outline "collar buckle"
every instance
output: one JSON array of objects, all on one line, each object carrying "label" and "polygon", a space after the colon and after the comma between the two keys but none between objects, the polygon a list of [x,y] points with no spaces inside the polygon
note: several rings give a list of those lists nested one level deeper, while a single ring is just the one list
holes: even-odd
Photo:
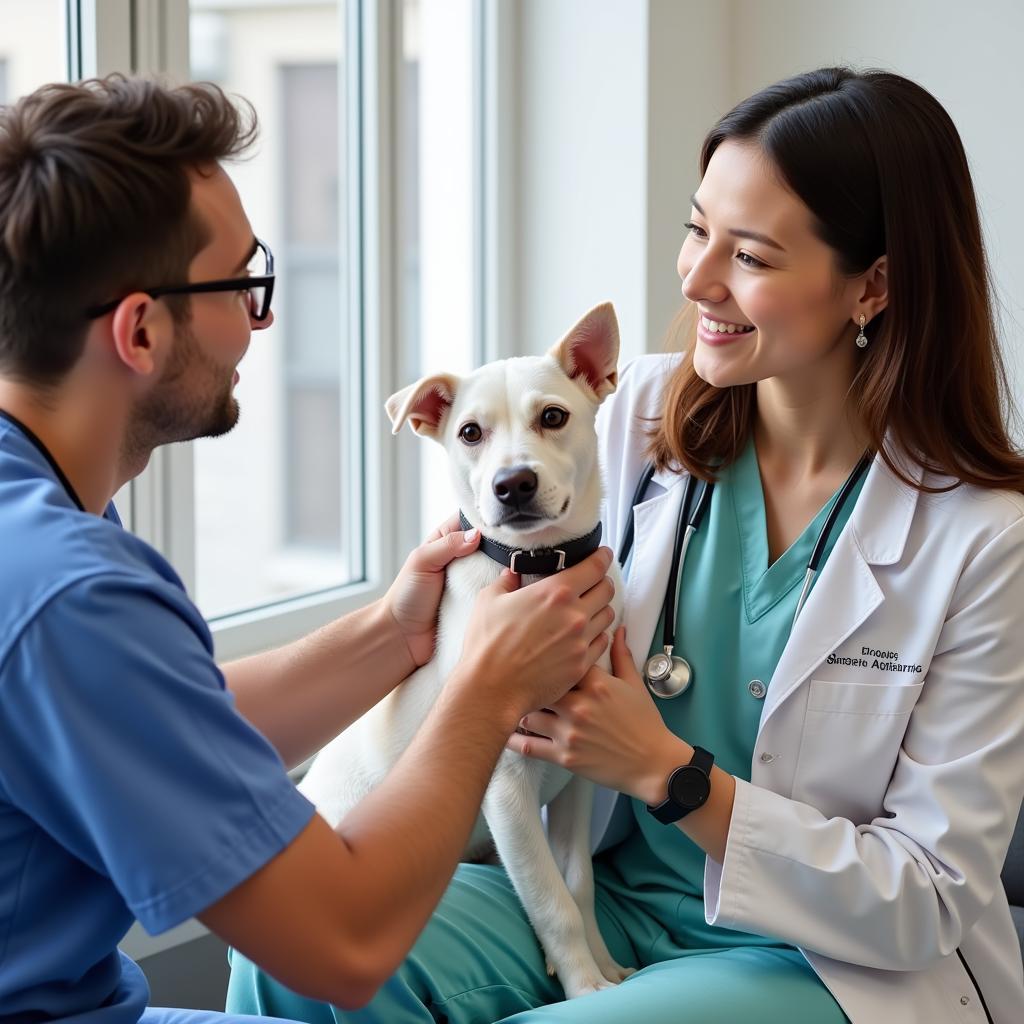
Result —
[{"label": "collar buckle", "polygon": [[[510,556],[509,567],[510,571],[514,573],[517,572],[516,565],[517,559],[521,556],[533,557],[535,552],[520,549],[512,552]],[[565,569],[566,553],[563,549],[548,549],[559,558],[553,572],[556,573]]]}]

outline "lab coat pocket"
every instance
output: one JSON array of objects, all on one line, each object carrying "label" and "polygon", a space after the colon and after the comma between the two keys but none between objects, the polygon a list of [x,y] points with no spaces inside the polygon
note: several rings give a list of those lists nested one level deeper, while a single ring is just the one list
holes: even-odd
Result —
[{"label": "lab coat pocket", "polygon": [[845,817],[857,823],[868,822],[882,812],[882,800],[892,775],[911,712],[923,689],[923,682],[866,683],[811,679],[803,731],[794,779],[793,796],[818,808],[824,815]]}]

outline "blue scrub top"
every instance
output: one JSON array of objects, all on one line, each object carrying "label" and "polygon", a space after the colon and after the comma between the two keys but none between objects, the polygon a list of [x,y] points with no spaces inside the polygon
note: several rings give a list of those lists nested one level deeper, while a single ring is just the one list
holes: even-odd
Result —
[{"label": "blue scrub top", "polygon": [[[735,463],[721,471],[702,525],[691,539],[682,576],[676,630],[677,653],[689,661],[694,674],[691,686],[675,699],[655,701],[666,725],[677,736],[711,751],[722,770],[747,781],[766,693],[788,638],[811,552],[839,491],[832,496],[792,545],[769,566],[764,497],[755,447],[751,439]],[[644,905],[677,943],[686,948],[718,948],[745,945],[784,945],[766,937],[706,924],[703,900],[704,851],[675,826],[658,823],[641,801],[631,800],[632,830],[625,840],[598,858],[597,875],[612,890]],[[861,475],[834,522],[819,565],[819,573],[848,521],[867,476]],[[662,650],[662,622],[659,618],[650,653]]]},{"label": "blue scrub top", "polygon": [[272,746],[238,714],[213,657],[212,635],[173,569],[155,550],[122,528],[112,504],[102,518],[80,511],[47,455],[21,426],[0,419],[0,1024],[62,1021],[77,1024],[136,1024],[150,994],[141,970],[116,949],[135,917],[154,935],[206,909],[282,851],[310,821],[315,809],[295,790]]}]

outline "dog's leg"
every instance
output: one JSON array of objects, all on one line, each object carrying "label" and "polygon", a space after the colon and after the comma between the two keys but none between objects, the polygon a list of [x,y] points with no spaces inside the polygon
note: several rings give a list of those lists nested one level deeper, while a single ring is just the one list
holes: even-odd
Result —
[{"label": "dog's leg", "polygon": [[611,982],[618,983],[633,973],[635,969],[623,967],[616,962],[607,948],[596,919],[593,868],[590,846],[590,827],[594,786],[589,781],[574,775],[568,784],[548,805],[548,837],[554,857],[569,890],[582,916],[589,947],[603,975]]},{"label": "dog's leg", "polygon": [[549,973],[557,974],[568,999],[611,986],[591,954],[583,918],[557,867],[538,812],[539,801],[535,782],[521,766],[500,765],[485,797],[483,809],[499,855],[547,957]]}]

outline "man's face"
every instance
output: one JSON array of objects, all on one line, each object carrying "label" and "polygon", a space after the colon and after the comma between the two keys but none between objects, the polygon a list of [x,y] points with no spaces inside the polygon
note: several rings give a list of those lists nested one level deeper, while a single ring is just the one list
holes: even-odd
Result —
[{"label": "man's face", "polygon": [[[208,436],[218,436],[231,430],[239,418],[239,407],[232,390],[239,377],[235,369],[247,350],[253,329],[266,329],[273,321],[272,314],[263,322],[253,321],[247,291],[192,294],[188,298],[191,317],[177,327],[173,346],[159,380],[135,409],[132,440],[145,447]],[[245,277],[253,255],[254,235],[235,188],[227,174],[218,166],[216,170],[192,174],[192,208],[210,234],[207,243],[190,263],[189,282],[198,282]]]}]

